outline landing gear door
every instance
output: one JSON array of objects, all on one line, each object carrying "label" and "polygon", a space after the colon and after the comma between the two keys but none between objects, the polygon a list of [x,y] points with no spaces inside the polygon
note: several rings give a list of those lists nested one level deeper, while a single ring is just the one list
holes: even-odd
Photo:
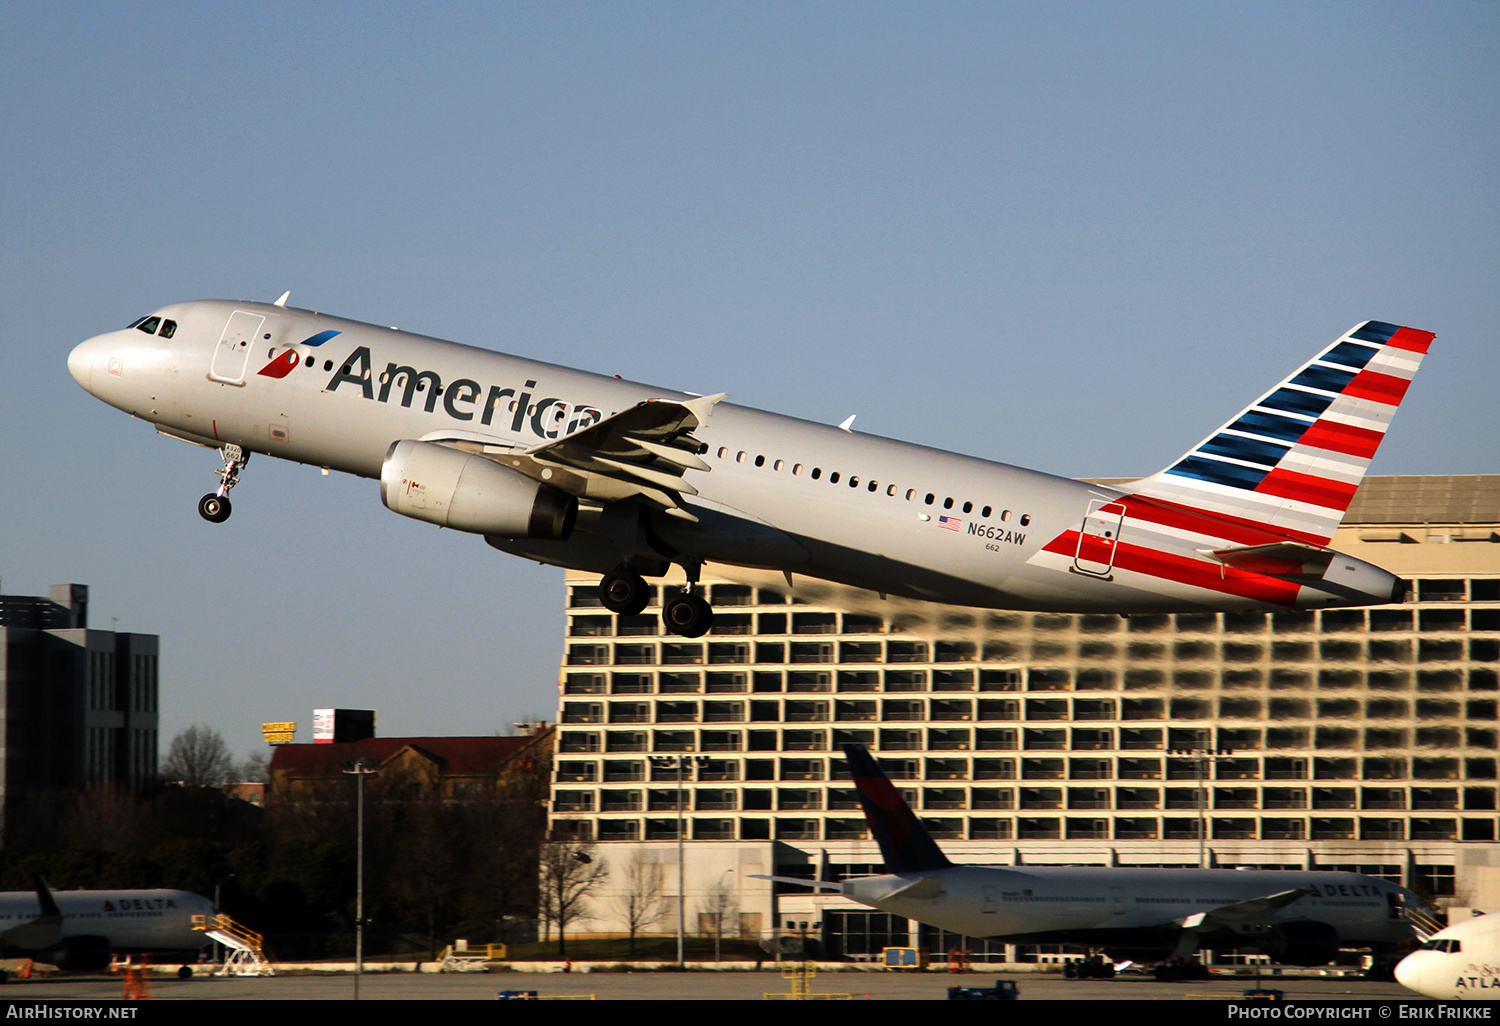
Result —
[{"label": "landing gear door", "polygon": [[1106,576],[1112,571],[1115,561],[1118,541],[1126,509],[1122,503],[1095,500],[1084,519],[1080,532],[1074,567],[1079,572],[1097,576]]},{"label": "landing gear door", "polygon": [[260,315],[243,311],[235,311],[231,316],[214,351],[209,376],[213,380],[229,384],[243,385],[248,358],[265,318]]}]

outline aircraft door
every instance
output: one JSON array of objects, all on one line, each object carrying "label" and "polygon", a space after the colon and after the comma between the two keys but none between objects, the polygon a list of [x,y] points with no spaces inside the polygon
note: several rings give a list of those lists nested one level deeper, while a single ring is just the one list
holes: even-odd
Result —
[{"label": "aircraft door", "polygon": [[982,903],[981,907],[983,913],[996,913],[998,910],[998,898],[996,888],[993,886],[985,885],[981,887]]},{"label": "aircraft door", "polygon": [[230,384],[243,385],[246,366],[254,343],[265,320],[264,316],[244,311],[235,311],[231,316],[215,349],[209,373],[210,379]]},{"label": "aircraft door", "polygon": [[1089,511],[1083,520],[1073,567],[1080,572],[1097,576],[1104,576],[1110,573],[1115,563],[1117,545],[1126,509],[1121,502],[1091,502]]},{"label": "aircraft door", "polygon": [[1109,889],[1109,904],[1110,910],[1113,915],[1120,915],[1126,913],[1127,909],[1124,888],[1112,885]]}]

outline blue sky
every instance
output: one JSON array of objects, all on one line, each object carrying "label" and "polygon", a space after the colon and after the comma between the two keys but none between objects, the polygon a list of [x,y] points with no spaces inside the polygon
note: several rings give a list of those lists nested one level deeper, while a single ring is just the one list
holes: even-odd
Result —
[{"label": "blue sky", "polygon": [[258,747],[258,725],[333,704],[377,708],[383,735],[491,733],[528,714],[552,718],[562,637],[561,575],[387,512],[374,484],[258,458],[235,493],[235,518],[215,528],[194,512],[218,462],[212,453],[159,437],[82,393],[64,369],[71,346],[167,302],[199,298],[273,299],[287,288],[305,306],[835,423],[856,412],[860,429],[1073,476],[1146,474],[1170,462],[1320,346],[1366,317],[1411,324],[1439,334],[1373,473],[1497,472],[1500,6],[1487,3],[869,3],[11,4],[0,7],[0,290],[8,312],[0,354],[0,589],[39,594],[57,580],[91,584],[94,623],[162,635],[163,738],[194,722],[220,728],[241,757]]}]

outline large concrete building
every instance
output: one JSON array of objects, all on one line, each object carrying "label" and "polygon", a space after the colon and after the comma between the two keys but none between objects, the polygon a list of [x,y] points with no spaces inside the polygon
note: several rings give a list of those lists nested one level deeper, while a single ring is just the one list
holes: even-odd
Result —
[{"label": "large concrete building", "polygon": [[0,844],[6,843],[20,804],[53,790],[81,790],[94,784],[115,784],[131,788],[143,788],[156,781],[158,758],[158,636],[93,629],[88,626],[88,587],[80,584],[53,585],[50,597],[0,595],[0,805],[5,819],[0,826]]},{"label": "large concrete building", "polygon": [[[690,930],[730,891],[744,933],[764,933],[790,922],[818,923],[831,950],[857,953],[918,932],[915,925],[832,897],[777,892],[755,873],[819,876],[876,872],[879,862],[838,749],[847,740],[870,746],[955,862],[1348,868],[1399,880],[1456,907],[1500,905],[1496,751],[1500,684],[1500,476],[1367,478],[1332,545],[1413,580],[1414,594],[1402,606],[1268,614],[1064,615],[902,605],[799,581],[792,596],[780,577],[711,583],[715,629],[700,641],[661,634],[655,607],[638,617],[616,616],[601,607],[592,577],[571,576],[550,827],[554,835],[597,840],[607,860],[676,863],[679,758],[685,762],[682,801]],[[619,893],[600,893],[597,928],[618,929]],[[924,929],[912,939],[941,950],[953,942]],[[656,929],[675,928],[671,896]]]}]

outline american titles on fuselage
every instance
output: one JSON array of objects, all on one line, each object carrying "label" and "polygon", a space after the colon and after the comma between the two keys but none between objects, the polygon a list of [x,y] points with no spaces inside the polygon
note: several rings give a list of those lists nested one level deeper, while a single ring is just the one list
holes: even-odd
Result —
[{"label": "american titles on fuselage", "polygon": [[[555,439],[587,427],[604,419],[606,413],[590,406],[571,403],[559,397],[536,397],[529,391],[537,386],[537,380],[526,380],[520,390],[491,384],[488,389],[471,378],[456,378],[445,386],[438,372],[390,362],[376,380],[372,380],[372,355],[368,346],[358,346],[338,368],[324,390],[334,392],[342,385],[353,385],[364,398],[388,403],[396,386],[400,386],[400,406],[411,408],[416,392],[426,392],[424,411],[434,413],[440,396],[444,412],[457,421],[472,422],[478,414],[480,425],[491,426],[498,412],[511,413],[509,428],[514,434],[527,430],[541,439]],[[473,408],[482,394],[485,398],[481,407]]]}]

